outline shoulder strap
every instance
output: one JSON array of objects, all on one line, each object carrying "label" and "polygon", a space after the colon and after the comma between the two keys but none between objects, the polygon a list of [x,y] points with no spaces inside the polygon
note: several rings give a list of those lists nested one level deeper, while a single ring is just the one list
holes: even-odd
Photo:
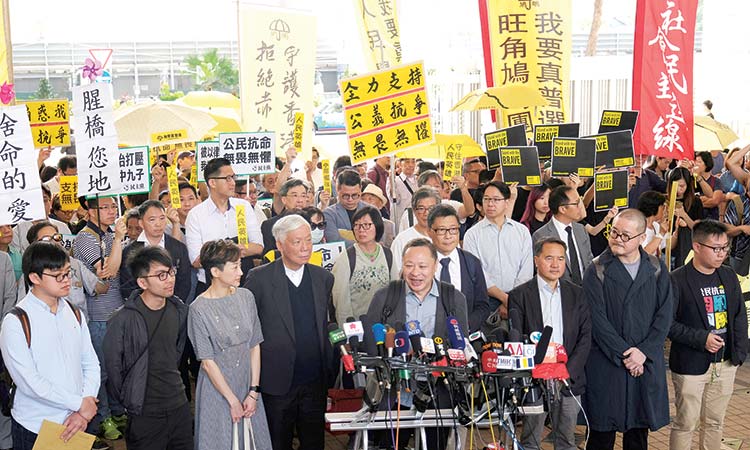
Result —
[{"label": "shoulder strap", "polygon": [[20,322],[26,339],[27,345],[30,349],[31,343],[31,328],[30,321],[28,315],[25,310],[18,306],[14,306],[9,312],[17,317]]},{"label": "shoulder strap", "polygon": [[388,248],[384,246],[381,246],[385,256],[389,273],[391,271],[393,263],[393,256],[392,251]]},{"label": "shoulder strap", "polygon": [[381,322],[379,323],[386,324],[388,319],[392,314],[399,300],[400,295],[403,289],[403,280],[396,280],[388,284],[385,304],[384,305],[381,316]]},{"label": "shoulder strap", "polygon": [[347,254],[349,263],[350,273],[350,280],[355,270],[356,262],[356,251],[354,246],[352,245],[353,246],[347,248]]},{"label": "shoulder strap", "polygon": [[398,179],[403,183],[410,195],[413,195],[414,193],[414,192],[411,186],[407,183],[405,178],[402,178],[402,176],[399,176]]},{"label": "shoulder strap", "polygon": [[604,272],[605,268],[601,262],[600,261],[600,256],[596,256],[592,261],[592,264],[594,264],[596,271],[596,273],[597,277],[602,284],[604,280]]},{"label": "shoulder strap", "polygon": [[80,326],[81,322],[82,324],[82,319],[80,310],[75,306],[73,305],[71,301],[66,298],[65,300],[67,304],[68,304],[75,316]]},{"label": "shoulder strap", "polygon": [[409,227],[412,227],[414,224],[414,219],[413,210],[410,206],[409,208],[407,208],[408,215],[408,219]]},{"label": "shoulder strap", "polygon": [[448,316],[455,316],[454,300],[455,296],[455,287],[451,284],[446,283],[437,281],[439,282],[439,292],[440,300]]},{"label": "shoulder strap", "polygon": [[661,269],[661,265],[658,259],[653,255],[648,254],[648,257],[649,261],[655,269],[655,276],[657,280],[660,275]]}]

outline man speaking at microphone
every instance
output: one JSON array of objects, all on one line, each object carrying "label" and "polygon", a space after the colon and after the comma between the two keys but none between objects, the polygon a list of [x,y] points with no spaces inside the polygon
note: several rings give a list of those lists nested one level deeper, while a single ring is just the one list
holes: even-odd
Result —
[{"label": "man speaking at microphone", "polygon": [[[562,344],[568,356],[567,367],[570,377],[570,390],[564,388],[563,395],[550,405],[550,411],[554,445],[555,450],[571,450],[577,448],[574,435],[579,408],[580,397],[585,391],[586,379],[584,369],[591,345],[591,320],[589,307],[583,296],[582,289],[570,281],[561,279],[566,272],[566,244],[557,237],[542,237],[534,243],[534,263],[538,274],[533,279],[513,289],[509,294],[509,312],[518,311],[521,323],[511,325],[523,334],[530,335],[536,331],[540,331],[546,326],[552,327],[553,331],[550,343]],[[546,414],[523,416],[522,446],[528,450],[540,450]]]},{"label": "man speaking at microphone", "polygon": [[[452,339],[447,325],[449,317],[455,318],[464,334],[468,328],[468,322],[466,300],[463,294],[452,286],[435,279],[437,263],[437,249],[428,239],[418,238],[407,243],[402,254],[402,280],[394,280],[386,287],[376,292],[370,305],[366,319],[365,329],[369,329],[374,323],[392,324],[418,321],[425,337],[440,336],[447,342]],[[427,448],[439,450],[445,446],[445,433],[437,433],[427,429]],[[438,383],[436,396],[439,400],[438,405],[431,405],[430,408],[448,408],[452,406],[449,402],[450,398],[442,383]],[[376,354],[375,344],[370,335],[364,334],[369,354]]]}]

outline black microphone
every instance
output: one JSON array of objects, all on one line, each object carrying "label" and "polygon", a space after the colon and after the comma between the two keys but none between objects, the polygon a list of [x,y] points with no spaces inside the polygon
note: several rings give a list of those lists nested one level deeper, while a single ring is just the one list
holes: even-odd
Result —
[{"label": "black microphone", "polygon": [[423,335],[419,321],[415,320],[406,322],[405,329],[407,331],[413,352],[418,358],[422,353],[421,336]]}]

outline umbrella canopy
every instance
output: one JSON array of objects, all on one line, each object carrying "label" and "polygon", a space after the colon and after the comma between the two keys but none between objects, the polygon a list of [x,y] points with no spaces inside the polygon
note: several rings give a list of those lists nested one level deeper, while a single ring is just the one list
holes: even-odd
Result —
[{"label": "umbrella canopy", "polygon": [[700,151],[721,150],[730,147],[728,146],[740,138],[730,127],[711,118],[706,116],[698,116],[694,118],[694,151]]},{"label": "umbrella canopy", "polygon": [[218,135],[219,133],[236,132],[242,131],[241,120],[237,110],[230,108],[222,108],[217,107],[213,108],[196,108],[209,114],[218,124],[207,134],[214,135]]},{"label": "umbrella canopy", "polygon": [[118,109],[115,113],[115,125],[118,135],[118,143],[129,146],[152,145],[151,137],[155,134],[179,130],[186,130],[187,136],[183,141],[198,141],[204,138],[213,129],[218,125],[216,120],[208,113],[192,107],[171,102],[160,102],[150,101],[131,106]]},{"label": "umbrella canopy", "polygon": [[547,104],[546,100],[536,89],[526,86],[511,85],[498,87],[484,88],[473,91],[465,96],[457,103],[452,107],[451,111],[474,111],[484,109],[510,109],[537,106],[543,106]]},{"label": "umbrella canopy", "polygon": [[240,99],[233,95],[234,94],[218,91],[191,91],[176,101],[189,106],[208,108],[227,108],[240,109]]},{"label": "umbrella canopy", "polygon": [[484,156],[485,154],[480,145],[469,136],[465,134],[454,135],[436,134],[436,138],[434,143],[417,146],[396,154],[396,158],[411,158],[434,159],[442,160],[445,159],[446,152],[452,145],[454,149],[460,149],[462,157],[473,157]]}]

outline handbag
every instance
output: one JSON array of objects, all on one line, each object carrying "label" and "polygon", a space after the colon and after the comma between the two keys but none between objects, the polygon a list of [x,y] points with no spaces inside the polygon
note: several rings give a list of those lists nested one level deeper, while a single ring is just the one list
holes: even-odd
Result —
[{"label": "handbag", "polygon": [[251,419],[243,417],[239,423],[233,423],[233,431],[232,450],[240,450],[239,435],[239,428],[242,427],[243,433],[244,450],[257,450],[255,443]]},{"label": "handbag", "polygon": [[[328,401],[327,412],[354,412],[362,408],[364,389],[345,389],[342,387],[343,363],[341,363],[339,369],[339,374],[333,387],[327,390]],[[327,431],[334,435],[339,434],[348,434],[348,431],[343,431],[333,432],[330,428],[330,423],[326,423],[325,426]]]}]

